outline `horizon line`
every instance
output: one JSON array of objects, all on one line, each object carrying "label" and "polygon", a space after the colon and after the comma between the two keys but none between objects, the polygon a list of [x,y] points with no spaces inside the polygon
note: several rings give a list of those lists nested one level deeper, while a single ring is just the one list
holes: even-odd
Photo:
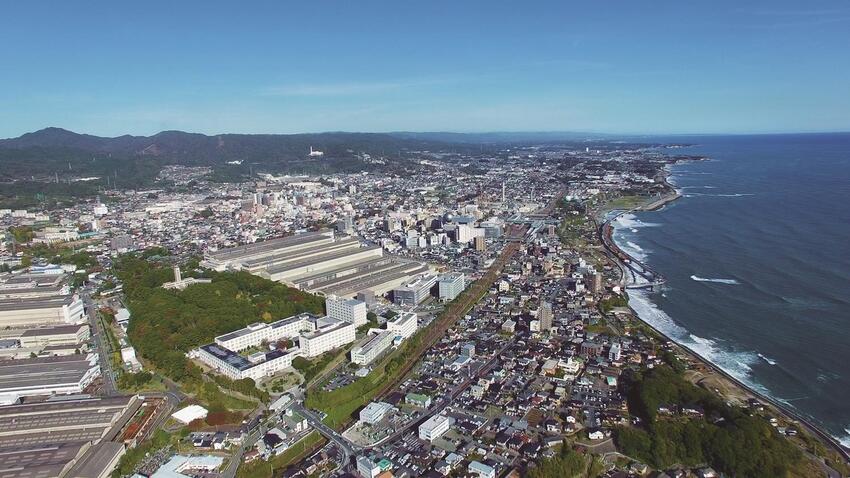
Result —
[{"label": "horizon line", "polygon": [[101,138],[113,139],[125,136],[144,137],[150,137],[169,132],[176,132],[188,134],[198,134],[210,137],[229,135],[280,136],[338,134],[383,134],[387,135],[402,134],[440,134],[473,135],[510,135],[537,134],[594,135],[614,137],[648,137],[681,136],[768,136],[790,135],[850,134],[850,130],[776,131],[720,132],[613,132],[569,130],[484,130],[480,131],[460,130],[397,130],[371,131],[335,130],[265,133],[245,132],[224,132],[212,133],[182,130],[178,129],[167,129],[148,134],[142,134],[126,133],[114,136],[94,133],[81,132],[58,126],[46,126],[46,127],[12,136],[0,138],[0,140],[9,140],[51,129],[63,130],[75,134],[93,136]]}]

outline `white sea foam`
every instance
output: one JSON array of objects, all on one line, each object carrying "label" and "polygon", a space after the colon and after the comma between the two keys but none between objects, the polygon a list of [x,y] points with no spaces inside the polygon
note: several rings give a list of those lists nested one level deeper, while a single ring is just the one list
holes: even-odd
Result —
[{"label": "white sea foam", "polygon": [[638,231],[638,229],[633,228],[629,230],[633,233],[637,233]]},{"label": "white sea foam", "polygon": [[755,352],[729,350],[723,347],[714,340],[696,336],[681,326],[675,323],[671,317],[657,307],[649,298],[645,291],[630,289],[626,291],[629,297],[629,304],[642,319],[679,344],[686,347],[760,393],[767,394],[768,390],[761,385],[753,381],[751,374],[751,366],[759,360]]},{"label": "white sea foam", "polygon": [[685,196],[689,197],[693,196],[706,197],[723,197],[727,198],[738,197],[742,197],[755,196],[755,193],[741,193],[719,194],[699,193],[693,192],[695,193],[690,193]]},{"label": "white sea foam", "polygon": [[777,362],[773,359],[767,357],[760,353],[759,352],[758,357],[762,359],[770,365],[776,365]]},{"label": "white sea foam", "polygon": [[[759,358],[755,352],[735,351],[725,349],[713,340],[700,337],[693,334],[678,324],[649,298],[648,291],[637,289],[628,289],[629,304],[641,319],[655,328],[677,343],[686,347],[760,393],[768,394],[768,390],[761,385],[753,381],[751,374],[751,365],[757,362]],[[627,228],[638,227],[649,227],[649,225],[640,221],[632,214],[624,214],[618,218],[615,225]],[[624,237],[615,235],[615,240],[619,246],[636,257],[633,250],[629,250],[629,240],[624,244]],[[634,282],[638,284],[646,281],[643,277],[637,276]]]},{"label": "white sea foam", "polygon": [[614,226],[629,229],[636,229],[644,227],[655,227],[659,225],[655,223],[647,223],[640,220],[633,214],[629,213],[619,216],[616,220]]},{"label": "white sea foam", "polygon": [[628,240],[627,245],[637,251],[644,251],[644,249],[642,248],[637,244],[633,242],[629,241]]},{"label": "white sea foam", "polygon": [[847,433],[844,437],[836,437],[844,447],[850,448],[850,427],[848,427],[843,430]]},{"label": "white sea foam", "polygon": [[648,251],[642,248],[637,244],[628,240],[625,244],[620,246],[624,251],[636,259],[640,261],[646,261]]},{"label": "white sea foam", "polygon": [[738,285],[739,283],[736,279],[713,278],[705,278],[694,275],[691,275],[690,278],[695,281],[702,282],[706,282],[723,284],[732,285]]}]

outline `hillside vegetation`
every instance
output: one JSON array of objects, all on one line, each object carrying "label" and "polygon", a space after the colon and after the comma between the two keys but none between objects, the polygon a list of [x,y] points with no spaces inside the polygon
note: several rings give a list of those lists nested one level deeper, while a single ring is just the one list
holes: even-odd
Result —
[{"label": "hillside vegetation", "polygon": [[[641,418],[645,426],[619,428],[616,437],[617,446],[622,453],[642,460],[660,469],[676,464],[690,466],[709,465],[730,476],[765,477],[785,477],[802,458],[802,453],[792,444],[777,433],[763,417],[748,415],[743,409],[729,406],[711,393],[688,382],[670,367],[662,366],[630,377],[627,382],[629,408],[633,413]],[[702,416],[688,416],[682,413],[660,413],[660,409],[676,410],[684,407],[702,411]]]},{"label": "hillside vegetation", "polygon": [[[162,373],[174,380],[185,384],[200,383],[201,371],[185,357],[185,353],[196,347],[213,341],[214,337],[256,322],[268,322],[304,312],[322,314],[323,302],[319,297],[243,272],[209,273],[212,283],[193,285],[181,291],[163,289],[160,285],[172,279],[169,265],[149,261],[139,255],[124,255],[116,264],[115,269],[124,286],[127,305],[133,315],[127,333],[142,358],[153,364]],[[248,395],[253,394],[251,384],[230,381],[220,377],[215,380],[218,385]]]}]

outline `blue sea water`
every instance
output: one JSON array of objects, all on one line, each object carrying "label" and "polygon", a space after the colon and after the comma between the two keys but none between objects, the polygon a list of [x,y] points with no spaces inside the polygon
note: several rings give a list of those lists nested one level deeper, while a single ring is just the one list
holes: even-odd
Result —
[{"label": "blue sea water", "polygon": [[810,134],[804,135],[714,136],[662,138],[666,142],[696,144],[674,152],[707,156],[711,160],[673,165],[671,180],[684,196],[660,210],[625,216],[616,223],[615,239],[622,248],[645,260],[669,280],[662,293],[630,292],[630,303],[644,319],[756,389],[790,405],[850,447],[850,134]]}]

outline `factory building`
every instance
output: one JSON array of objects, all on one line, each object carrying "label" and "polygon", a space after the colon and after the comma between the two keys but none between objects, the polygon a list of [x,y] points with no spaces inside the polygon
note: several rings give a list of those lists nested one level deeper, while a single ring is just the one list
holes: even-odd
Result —
[{"label": "factory building", "polygon": [[441,301],[448,302],[455,299],[466,287],[465,275],[461,273],[449,273],[447,274],[443,274],[438,277],[438,296]]},{"label": "factory building", "polygon": [[75,346],[86,342],[90,337],[90,330],[88,324],[81,324],[77,325],[67,325],[29,329],[23,332],[18,339],[22,348],[54,346]]},{"label": "factory building", "polygon": [[329,231],[326,233],[308,233],[263,241],[227,249],[207,254],[200,265],[217,271],[251,269],[263,263],[264,259],[268,258],[273,261],[275,257],[292,253],[300,249],[307,248],[320,244],[333,243],[333,233]]},{"label": "factory building", "polygon": [[15,403],[23,397],[69,394],[80,394],[101,373],[96,354],[82,355],[75,355],[0,361],[0,405]]},{"label": "factory building", "polygon": [[66,399],[0,407],[0,475],[5,478],[102,477],[109,476],[125,450],[125,444],[120,440],[129,420],[136,415],[142,405],[142,400],[137,396]]},{"label": "factory building", "polygon": [[26,274],[10,275],[0,278],[0,328],[17,328],[79,323],[85,319],[83,302],[77,295],[71,295],[71,289],[67,282],[67,275],[59,269],[59,274]]},{"label": "factory building", "polygon": [[9,275],[5,277],[0,277],[0,300],[15,299],[22,299],[43,298],[53,296],[59,296],[70,295],[71,291],[65,274],[28,274]]},{"label": "factory building", "polygon": [[358,239],[351,237],[335,238],[332,230],[317,232],[303,233],[283,238],[269,240],[206,254],[201,266],[218,270],[241,270],[311,292],[342,297],[353,297],[359,292],[369,290],[382,295],[417,274],[428,271],[428,266],[419,262],[384,256],[382,248],[377,246],[362,246]]},{"label": "factory building", "polygon": [[84,306],[83,302],[77,295],[72,296],[53,296],[46,298],[9,299],[0,301],[0,328],[11,327],[27,327],[47,325],[73,324],[83,322],[85,318]]}]

